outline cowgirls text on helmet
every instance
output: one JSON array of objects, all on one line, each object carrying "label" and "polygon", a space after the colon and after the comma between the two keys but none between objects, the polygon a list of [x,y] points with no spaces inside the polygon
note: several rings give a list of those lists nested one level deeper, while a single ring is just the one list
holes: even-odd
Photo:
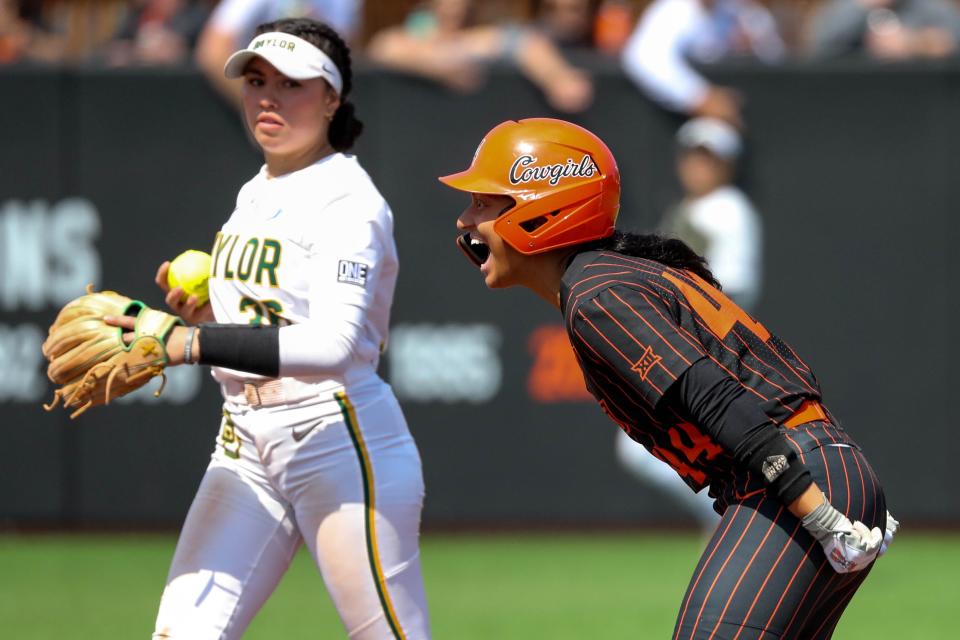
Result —
[{"label": "cowgirls text on helmet", "polygon": [[[487,134],[478,147],[470,167],[464,171],[439,178],[444,184],[463,192],[511,196],[515,202],[495,222],[494,231],[514,249],[522,254],[531,255],[607,237],[613,234],[620,198],[620,176],[614,157],[606,145],[596,136],[582,127],[558,119],[533,118],[501,123]],[[469,248],[469,238],[461,236],[457,242],[471,260],[476,261]]]}]

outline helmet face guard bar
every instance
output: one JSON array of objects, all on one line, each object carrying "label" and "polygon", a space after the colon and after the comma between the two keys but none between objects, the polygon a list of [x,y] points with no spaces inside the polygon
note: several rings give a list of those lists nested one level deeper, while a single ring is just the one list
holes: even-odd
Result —
[{"label": "helmet face guard bar", "polygon": [[479,268],[483,263],[479,256],[473,251],[470,245],[470,233],[465,233],[457,237],[456,242],[457,246],[469,261]]},{"label": "helmet face guard bar", "polygon": [[[489,255],[489,248],[485,245],[472,245],[470,233],[464,233],[457,237],[457,246],[472,263],[479,268]],[[498,217],[501,217],[509,211],[515,206],[515,202],[512,202],[499,212]]]}]

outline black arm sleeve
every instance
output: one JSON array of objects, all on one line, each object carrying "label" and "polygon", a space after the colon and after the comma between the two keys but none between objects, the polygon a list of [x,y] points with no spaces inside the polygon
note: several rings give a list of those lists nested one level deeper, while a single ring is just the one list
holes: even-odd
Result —
[{"label": "black arm sleeve", "polygon": [[706,357],[697,362],[682,375],[676,386],[679,401],[689,417],[727,451],[731,452],[737,464],[765,478],[770,492],[788,506],[813,483],[811,474],[804,466],[779,429],[760,408],[758,404],[738,382]]},{"label": "black arm sleeve", "polygon": [[279,341],[279,326],[258,326],[205,323],[200,325],[200,364],[218,366],[269,377],[278,377],[280,368]]}]

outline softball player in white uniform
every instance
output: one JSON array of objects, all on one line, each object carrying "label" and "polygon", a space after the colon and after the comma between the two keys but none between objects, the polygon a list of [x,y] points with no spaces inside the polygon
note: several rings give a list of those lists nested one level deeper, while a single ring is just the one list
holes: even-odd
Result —
[{"label": "softball player in white uniform", "polygon": [[[392,390],[375,372],[385,342],[398,267],[391,210],[356,159],[335,150],[349,148],[360,127],[343,98],[350,88],[349,50],[328,26],[302,19],[265,24],[247,49],[234,54],[225,69],[227,77],[243,76],[245,121],[264,150],[266,165],[239,193],[235,209],[217,237],[212,252],[209,308],[179,302],[179,288],[168,292],[167,302],[191,324],[214,315],[216,322],[185,330],[183,355],[171,354],[171,360],[211,364],[224,396],[223,419],[214,454],[184,524],[160,606],[154,638],[198,639],[239,638],[279,581],[303,541],[314,558],[351,639],[429,638],[429,623],[420,566],[418,536],[424,489],[419,455]],[[165,279],[166,263],[158,273],[158,283]]]}]

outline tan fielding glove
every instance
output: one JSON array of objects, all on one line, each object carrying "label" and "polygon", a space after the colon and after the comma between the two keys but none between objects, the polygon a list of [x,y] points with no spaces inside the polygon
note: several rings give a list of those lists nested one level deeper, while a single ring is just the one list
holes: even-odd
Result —
[{"label": "tan fielding glove", "polygon": [[[89,286],[86,294],[68,303],[57,316],[42,347],[43,354],[49,361],[48,378],[59,387],[51,403],[43,407],[50,412],[61,402],[66,409],[75,409],[70,417],[75,418],[91,407],[106,404],[141,387],[155,376],[163,376],[163,382],[155,394],[159,397],[165,383],[164,368],[168,361],[164,342],[172,328],[182,322],[175,316],[151,309],[142,303],[112,291],[93,292]],[[123,329],[105,324],[102,319],[107,315],[136,317],[135,336],[129,345],[124,344]]]}]

